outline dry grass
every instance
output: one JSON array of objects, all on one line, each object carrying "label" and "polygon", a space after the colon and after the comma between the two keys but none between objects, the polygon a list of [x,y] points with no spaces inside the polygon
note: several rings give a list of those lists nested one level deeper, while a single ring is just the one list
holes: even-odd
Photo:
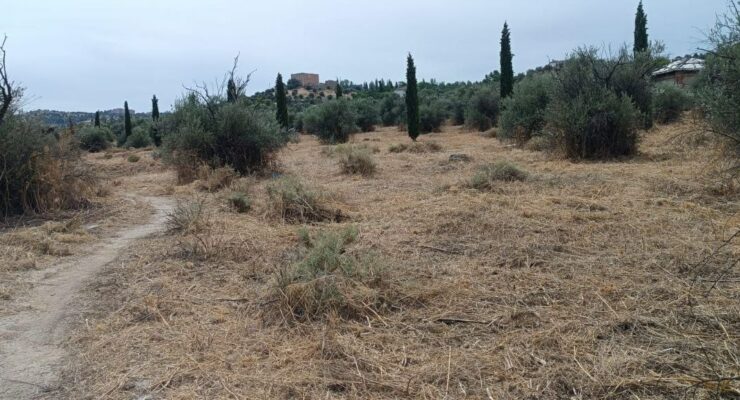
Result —
[{"label": "dry grass", "polygon": [[431,153],[438,152],[442,150],[442,146],[438,143],[433,141],[417,141],[407,144],[403,143],[399,144],[393,144],[389,146],[388,150],[392,153],[401,153],[406,152],[419,154],[422,153]]},{"label": "dry grass", "polygon": [[[298,175],[307,186],[321,185],[341,197],[360,238],[334,254],[344,258],[374,252],[385,256],[383,282],[392,282],[400,297],[378,302],[377,286],[340,286],[340,292],[354,300],[317,308],[304,296],[324,289],[303,279],[281,286],[274,279],[283,268],[301,266],[319,232],[346,229],[348,224],[323,221],[298,238],[295,225],[275,224],[267,180],[257,182],[252,192],[256,212],[237,216],[227,208],[214,208],[208,258],[182,252],[176,245],[181,236],[163,236],[144,241],[93,287],[101,308],[78,325],[63,389],[46,395],[51,398],[344,398],[630,399],[729,398],[738,397],[740,311],[737,263],[740,250],[737,240],[721,245],[739,229],[737,193],[714,193],[711,163],[717,154],[711,142],[690,147],[677,140],[679,130],[693,130],[688,123],[655,129],[643,135],[639,157],[621,162],[575,163],[520,149],[453,128],[430,136],[445,147],[441,153],[376,154],[383,167],[373,179],[352,180],[336,172],[335,160],[320,156],[322,146],[310,137],[290,146],[279,157],[285,171]],[[522,166],[537,179],[501,184],[496,191],[460,190],[481,165],[503,159]],[[377,139],[382,147],[402,140],[405,133],[384,129],[361,137]],[[452,153],[470,154],[476,162],[444,164]],[[295,304],[311,311],[315,318],[296,318]],[[281,205],[277,214],[303,215]],[[340,273],[338,282],[356,282]]]},{"label": "dry grass", "polygon": [[331,200],[331,196],[323,190],[308,186],[295,176],[285,176],[272,181],[266,188],[272,210],[284,221],[290,223],[300,223],[330,221],[339,221],[343,218],[341,210],[333,209],[327,205]]}]

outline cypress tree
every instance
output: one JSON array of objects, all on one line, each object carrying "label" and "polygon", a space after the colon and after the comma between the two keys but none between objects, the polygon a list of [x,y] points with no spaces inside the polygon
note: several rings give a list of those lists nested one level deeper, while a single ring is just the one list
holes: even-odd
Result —
[{"label": "cypress tree", "polygon": [[637,10],[635,18],[634,41],[634,45],[633,49],[635,54],[647,50],[649,46],[649,42],[647,30],[647,17],[644,11],[642,1],[640,1]]},{"label": "cypress tree", "polygon": [[343,97],[343,90],[340,82],[338,78],[337,81],[336,90],[336,98],[338,99],[342,97]]},{"label": "cypress tree", "polygon": [[411,54],[409,53],[407,60],[407,88],[405,97],[407,113],[407,125],[408,133],[412,140],[415,141],[419,135],[419,127],[420,123],[418,94],[416,74],[416,68]]},{"label": "cypress tree", "polygon": [[158,100],[155,94],[152,99],[152,120],[155,121],[155,122],[159,120],[159,117]]},{"label": "cypress tree", "polygon": [[98,111],[95,112],[94,122],[94,126],[96,127],[100,127],[100,112]]},{"label": "cypress tree", "polygon": [[232,103],[236,102],[237,100],[237,90],[235,82],[232,77],[228,80],[227,87],[227,102]]},{"label": "cypress tree", "polygon": [[132,132],[132,126],[130,113],[127,101],[125,101],[124,106],[124,131],[125,139],[128,139]]},{"label": "cypress tree", "polygon": [[287,107],[287,102],[286,89],[281,75],[280,73],[277,75],[275,88],[277,108],[276,114],[276,118],[279,123],[282,127],[287,128],[289,124],[288,112]]},{"label": "cypress tree", "polygon": [[501,73],[500,90],[501,98],[507,97],[513,93],[514,77],[512,62],[513,56],[511,52],[510,33],[507,22],[505,22],[502,32],[500,45],[501,45],[500,53]]}]

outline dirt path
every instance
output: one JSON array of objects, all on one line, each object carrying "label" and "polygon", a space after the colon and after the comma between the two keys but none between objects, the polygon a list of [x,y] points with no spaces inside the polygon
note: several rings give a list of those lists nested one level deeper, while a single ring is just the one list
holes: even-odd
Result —
[{"label": "dirt path", "polygon": [[127,228],[121,231],[115,236],[95,246],[92,253],[84,257],[58,264],[39,272],[38,276],[32,277],[35,289],[29,293],[27,310],[0,319],[0,399],[29,399],[44,391],[53,387],[57,378],[59,364],[64,354],[61,343],[67,333],[66,324],[66,317],[81,310],[70,310],[75,298],[88,280],[93,277],[106,265],[110,263],[133,241],[154,233],[161,229],[167,214],[173,207],[169,199],[155,197],[144,197],[157,211],[148,223]]}]

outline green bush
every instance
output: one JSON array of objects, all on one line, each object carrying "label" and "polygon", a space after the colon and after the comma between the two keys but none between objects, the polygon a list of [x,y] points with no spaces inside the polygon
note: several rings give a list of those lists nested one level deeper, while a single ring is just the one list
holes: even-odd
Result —
[{"label": "green bush", "polygon": [[485,131],[496,125],[499,113],[499,96],[497,92],[490,88],[481,88],[471,98],[465,113],[465,121],[466,125],[481,132]]},{"label": "green bush", "polygon": [[140,156],[139,156],[135,154],[132,154],[128,156],[127,161],[131,163],[135,163],[139,161],[140,161]]},{"label": "green bush", "polygon": [[299,233],[306,248],[301,251],[301,259],[279,271],[276,277],[276,285],[272,295],[276,301],[267,302],[277,309],[273,313],[277,319],[282,321],[286,315],[298,321],[321,320],[333,315],[346,319],[364,320],[389,308],[387,303],[398,295],[386,282],[387,268],[371,253],[351,251],[347,248],[359,238],[356,228],[351,227],[338,232],[322,232],[312,238],[306,229]]},{"label": "green bush", "polygon": [[503,138],[513,138],[519,133],[524,136],[516,139],[526,141],[543,128],[546,122],[546,111],[551,100],[553,88],[555,84],[552,74],[543,73],[527,77],[515,84],[513,95],[503,100],[498,137]]},{"label": "green bush", "polygon": [[740,101],[740,45],[737,40],[740,36],[740,7],[732,5],[723,16],[719,17],[716,25],[710,32],[708,37],[712,50],[707,57],[705,67],[700,76],[697,86],[698,98],[701,106],[705,111],[709,122],[716,133],[733,142],[736,148],[740,152]]},{"label": "green bush", "polygon": [[489,190],[493,189],[496,182],[505,182],[522,181],[526,180],[528,176],[527,172],[522,170],[518,166],[507,161],[500,161],[495,163],[482,166],[474,175],[469,183],[470,187],[480,190]]},{"label": "green bush", "polygon": [[420,129],[421,133],[438,132],[443,124],[447,117],[446,111],[442,104],[438,101],[432,101],[421,105],[419,110],[420,118]]},{"label": "green bush", "polygon": [[341,143],[346,143],[349,139],[350,135],[358,131],[355,121],[356,117],[347,99],[340,99],[324,103],[310,108],[304,113],[303,120],[304,126],[307,132],[316,135],[321,142],[330,144]]},{"label": "green bush", "polygon": [[379,123],[380,117],[377,103],[371,99],[363,98],[354,100],[350,102],[353,111],[356,117],[356,124],[362,132],[371,132],[375,130],[375,125]]},{"label": "green bush", "polygon": [[106,149],[110,147],[111,143],[115,138],[111,130],[105,127],[101,127],[85,126],[77,132],[77,136],[80,143],[81,148],[90,152],[98,152]]},{"label": "green bush", "polygon": [[393,126],[398,125],[404,122],[406,110],[404,100],[396,94],[392,93],[386,95],[380,103],[380,117],[384,126]]},{"label": "green bush", "polygon": [[558,72],[552,101],[547,114],[547,123],[557,132],[559,144],[570,159],[601,159],[634,154],[637,147],[637,125],[639,114],[628,96],[616,94],[603,78],[609,70],[615,67],[616,59],[604,60],[598,59],[596,49],[581,49],[568,59]]},{"label": "green bush", "polygon": [[163,139],[163,153],[165,160],[178,167],[178,177],[191,173],[187,166],[193,164],[193,160],[198,160],[213,168],[229,166],[241,174],[261,170],[271,162],[275,153],[287,143],[289,136],[278,124],[271,112],[259,109],[243,101],[230,103],[221,98],[211,99],[207,104],[191,95],[176,104],[173,116],[175,130]]},{"label": "green bush", "polygon": [[130,148],[142,148],[150,146],[152,144],[149,127],[140,125],[134,128],[130,136],[126,139],[125,147]]},{"label": "green bush", "polygon": [[661,123],[668,123],[677,121],[683,112],[691,108],[693,102],[691,96],[684,90],[672,85],[660,85],[654,90],[653,101],[654,105],[653,107],[655,119]]}]

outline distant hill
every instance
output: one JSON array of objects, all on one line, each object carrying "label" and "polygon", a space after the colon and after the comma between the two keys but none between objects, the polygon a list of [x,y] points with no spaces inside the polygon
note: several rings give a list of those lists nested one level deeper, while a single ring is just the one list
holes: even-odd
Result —
[{"label": "distant hill", "polygon": [[[39,119],[47,125],[56,126],[64,126],[68,125],[70,121],[75,125],[89,123],[93,123],[95,112],[70,112],[51,110],[34,110],[24,113],[28,116],[34,117]],[[123,119],[124,112],[123,108],[101,111],[100,112],[101,121],[108,122],[118,121]],[[150,118],[152,113],[137,113],[131,109],[133,118]]]}]

